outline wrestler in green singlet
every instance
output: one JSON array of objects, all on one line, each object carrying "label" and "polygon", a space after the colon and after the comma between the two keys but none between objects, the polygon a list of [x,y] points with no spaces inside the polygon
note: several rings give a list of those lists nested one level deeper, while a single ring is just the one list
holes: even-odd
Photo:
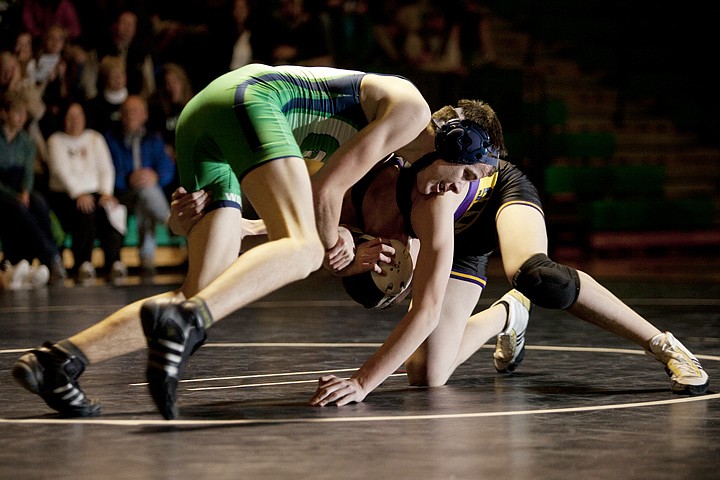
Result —
[{"label": "wrestler in green singlet", "polygon": [[209,209],[224,207],[241,208],[239,181],[252,169],[267,161],[287,157],[299,157],[311,161],[325,162],[341,144],[353,136],[368,123],[360,104],[360,84],[365,74],[361,72],[318,67],[310,68],[291,66],[270,67],[258,64],[252,64],[226,74],[213,81],[187,104],[178,121],[176,150],[181,185],[189,191],[204,189],[213,192],[213,201]]}]

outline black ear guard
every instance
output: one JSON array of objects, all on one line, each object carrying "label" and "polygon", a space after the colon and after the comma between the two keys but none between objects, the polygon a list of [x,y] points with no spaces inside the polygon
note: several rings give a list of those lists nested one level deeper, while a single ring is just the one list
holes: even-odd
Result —
[{"label": "black ear guard", "polygon": [[498,158],[492,155],[490,138],[487,132],[474,122],[464,119],[454,118],[438,126],[436,133],[435,144],[437,158],[441,158],[449,162],[469,165],[481,163],[490,165],[494,167],[498,167]]}]

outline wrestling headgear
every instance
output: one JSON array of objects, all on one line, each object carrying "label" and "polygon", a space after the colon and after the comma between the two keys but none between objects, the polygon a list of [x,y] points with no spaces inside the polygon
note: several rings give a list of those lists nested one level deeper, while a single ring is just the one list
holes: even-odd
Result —
[{"label": "wrestling headgear", "polygon": [[[383,309],[394,305],[395,301],[407,290],[411,282],[413,274],[413,262],[410,253],[409,246],[391,238],[390,242],[395,250],[395,255],[391,263],[378,263],[385,274],[380,274],[373,271],[365,272],[360,274],[342,277],[343,286],[350,297],[368,309]],[[366,234],[355,240],[357,245],[374,238]]]},{"label": "wrestling headgear", "polygon": [[476,123],[465,118],[461,108],[454,108],[459,117],[445,121],[432,119],[436,125],[435,146],[435,151],[427,154],[413,164],[416,169],[424,168],[434,161],[440,158],[448,162],[469,165],[480,163],[486,164],[497,168],[499,159],[494,154],[489,134]]},{"label": "wrestling headgear", "polygon": [[492,156],[490,138],[487,132],[474,122],[455,118],[450,120],[439,127],[436,133],[435,142],[435,147],[440,157],[449,162],[464,164],[472,164],[481,163],[488,164],[494,167],[498,167],[498,158]]}]

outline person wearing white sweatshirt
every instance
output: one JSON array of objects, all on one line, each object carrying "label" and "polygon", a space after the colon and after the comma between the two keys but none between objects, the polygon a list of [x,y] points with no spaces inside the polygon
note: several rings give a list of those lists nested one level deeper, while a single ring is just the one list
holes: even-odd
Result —
[{"label": "person wearing white sweatshirt", "polygon": [[64,117],[64,130],[53,133],[48,140],[49,197],[51,208],[56,214],[64,230],[72,236],[72,251],[74,259],[74,269],[80,280],[89,280],[95,277],[95,269],[92,259],[92,252],[97,238],[105,256],[104,268],[114,278],[127,276],[127,267],[119,260],[125,229],[125,223],[113,226],[111,222],[114,211],[122,208],[114,194],[115,171],[107,144],[103,136],[95,130],[86,128],[86,120],[83,106],[78,102],[71,102],[67,107]]}]

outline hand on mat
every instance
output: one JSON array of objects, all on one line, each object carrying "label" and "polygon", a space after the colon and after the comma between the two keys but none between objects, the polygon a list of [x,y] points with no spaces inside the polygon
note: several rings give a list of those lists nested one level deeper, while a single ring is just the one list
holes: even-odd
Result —
[{"label": "hand on mat", "polygon": [[366,395],[357,380],[353,379],[343,379],[333,375],[321,376],[318,382],[318,387],[314,395],[309,402],[311,406],[324,406],[333,403],[337,406],[342,406],[354,402],[362,402]]}]

